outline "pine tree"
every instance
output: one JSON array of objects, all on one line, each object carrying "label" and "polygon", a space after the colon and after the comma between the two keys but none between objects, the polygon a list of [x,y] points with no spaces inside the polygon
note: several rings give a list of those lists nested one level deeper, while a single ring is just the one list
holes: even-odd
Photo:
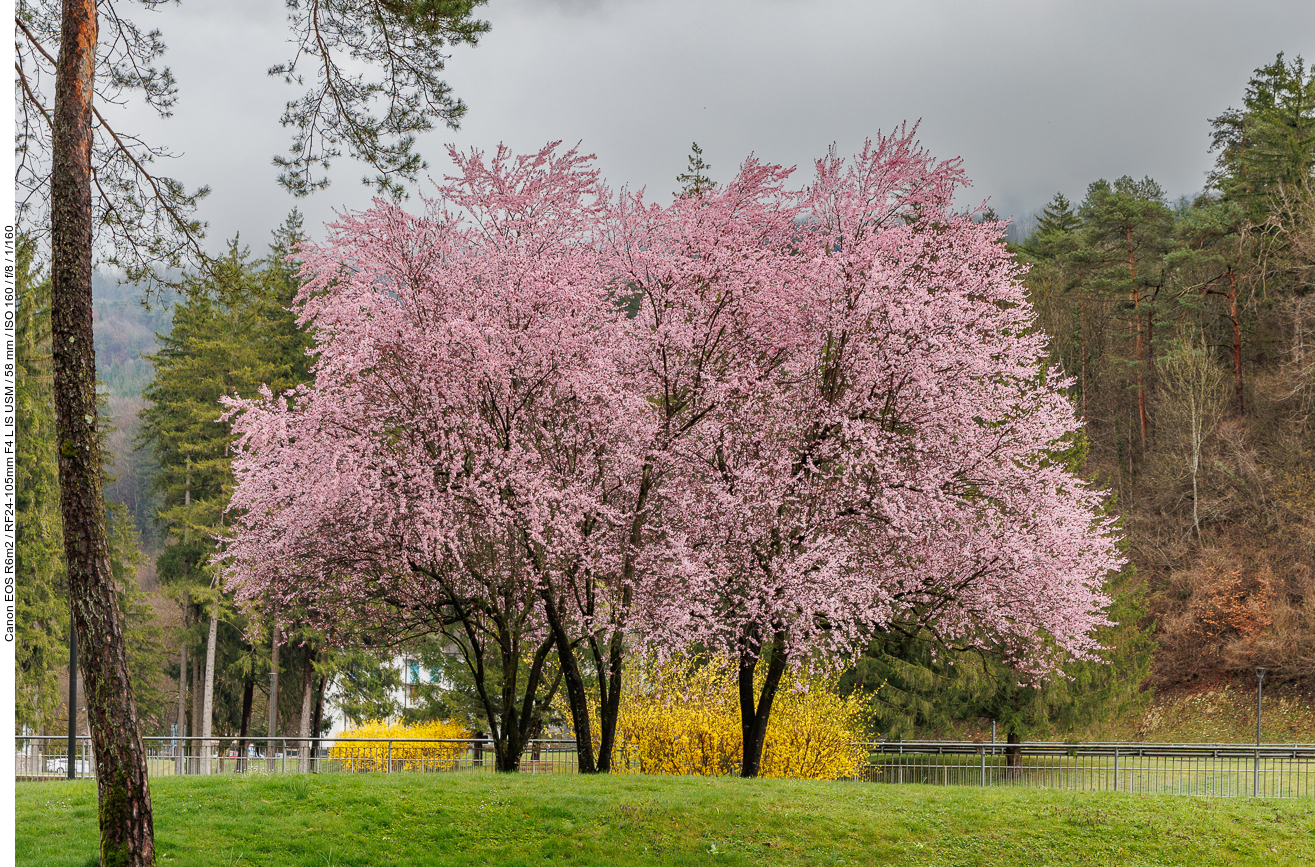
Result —
[{"label": "pine tree", "polygon": [[681,185],[681,190],[676,193],[676,197],[701,197],[714,186],[709,174],[712,166],[704,161],[702,149],[695,141],[691,146],[691,152],[687,159],[688,163],[686,171],[678,175],[676,179]]},{"label": "pine tree", "polygon": [[1273,63],[1256,69],[1247,86],[1242,110],[1231,108],[1211,121],[1213,129],[1211,150],[1218,152],[1216,167],[1210,178],[1211,185],[1223,195],[1224,200],[1241,203],[1252,223],[1263,223],[1274,205],[1272,196],[1283,188],[1294,188],[1310,181],[1315,170],[1315,63],[1308,67],[1300,56],[1288,63],[1280,51]]},{"label": "pine tree", "polygon": [[301,238],[301,217],[295,210],[275,235],[268,258],[254,261],[236,238],[209,276],[188,280],[186,300],[176,306],[171,333],[159,337],[161,349],[151,358],[157,374],[143,395],[153,403],[143,412],[142,444],[151,450],[160,470],[153,483],[163,502],[158,518],[167,539],[157,562],[158,575],[184,608],[190,657],[207,661],[203,682],[192,684],[199,695],[211,694],[211,707],[195,709],[191,732],[203,735],[211,723],[218,730],[233,730],[250,717],[247,685],[269,666],[243,638],[246,625],[225,599],[210,562],[216,550],[215,538],[224,532],[226,510],[232,486],[229,451],[233,433],[222,417],[221,396],[255,396],[263,384],[278,393],[308,378],[310,342],[288,310],[299,284],[289,255]]},{"label": "pine tree", "polygon": [[15,390],[17,445],[15,468],[15,536],[17,628],[15,685],[16,723],[38,730],[52,724],[61,702],[59,674],[66,667],[69,614],[63,560],[50,363],[50,280],[36,271],[33,260],[36,245],[24,235],[16,245],[15,285],[17,297],[15,326],[17,367]]}]

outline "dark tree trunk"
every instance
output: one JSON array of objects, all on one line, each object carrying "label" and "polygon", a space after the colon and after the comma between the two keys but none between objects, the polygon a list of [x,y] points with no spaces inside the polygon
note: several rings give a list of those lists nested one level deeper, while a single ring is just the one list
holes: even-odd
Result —
[{"label": "dark tree trunk", "polygon": [[542,594],[544,600],[546,616],[556,644],[568,701],[576,743],[578,773],[596,773],[598,769],[595,763],[588,709],[588,699],[577,657],[567,635],[551,591],[545,589]]},{"label": "dark tree trunk", "polygon": [[[320,745],[320,736],[322,728],[324,697],[327,685],[327,677],[322,675],[319,680],[319,684],[316,693],[315,706],[311,730],[313,755],[317,757]],[[318,772],[318,765],[316,761],[312,767],[313,772]]]},{"label": "dark tree trunk", "polygon": [[774,636],[766,677],[755,707],[754,673],[761,656],[761,646],[747,645],[741,649],[738,674],[743,746],[741,777],[754,779],[759,774],[762,755],[770,712],[787,661],[784,646],[784,634],[778,631]]},{"label": "dark tree trunk", "polygon": [[[203,690],[204,672],[202,666],[202,659],[200,655],[193,655],[192,668],[192,705],[190,734],[194,737],[198,736],[203,717]],[[202,754],[201,744],[200,740],[192,740],[188,742],[191,756],[198,757]],[[198,762],[195,768],[196,773],[200,773],[200,767]]]},{"label": "dark tree trunk", "polygon": [[97,770],[101,865],[153,865],[155,861],[152,811],[146,767],[109,563],[97,420],[91,281],[92,215],[91,183],[92,113],[98,25],[96,0],[64,0],[52,123],[51,244],[53,378],[57,426],[61,504],[70,605],[81,651],[80,663]]},{"label": "dark tree trunk", "polygon": [[[1011,780],[1018,778],[1021,772],[1021,748],[1017,746],[1007,746],[1005,750],[1007,768],[1006,773],[1006,779]],[[1021,743],[1021,736],[1015,732],[1010,732],[1007,736],[1007,744],[1014,745]]]},{"label": "dark tree trunk", "polygon": [[610,639],[605,665],[600,665],[598,674],[600,686],[600,741],[598,751],[597,769],[599,773],[610,773],[619,713],[624,648],[623,637],[619,630],[614,630]]},{"label": "dark tree trunk", "polygon": [[1242,365],[1242,334],[1238,309],[1236,274],[1230,266],[1228,270],[1229,288],[1228,292],[1229,310],[1229,316],[1232,327],[1232,356],[1234,371],[1234,408],[1238,417],[1242,418],[1244,414],[1244,385]]},{"label": "dark tree trunk", "polygon": [[247,745],[253,708],[255,682],[253,677],[248,677],[244,685],[241,725],[237,750],[238,754],[237,769],[240,774],[247,771]]}]

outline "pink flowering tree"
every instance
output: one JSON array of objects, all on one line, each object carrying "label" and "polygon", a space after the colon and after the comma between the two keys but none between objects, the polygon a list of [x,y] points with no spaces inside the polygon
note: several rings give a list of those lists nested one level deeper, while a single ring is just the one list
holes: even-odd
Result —
[{"label": "pink flowering tree", "polygon": [[[951,196],[963,179],[957,162],[934,163],[906,131],[881,139],[848,162],[829,154],[791,220],[790,237],[763,241],[756,255],[742,255],[734,290],[714,294],[728,325],[715,330],[717,340],[738,344],[725,357],[699,369],[705,413],[671,451],[664,523],[667,545],[653,553],[660,578],[644,583],[645,636],[682,635],[738,657],[744,752],[741,774],[756,776],[773,699],[789,663],[856,648],[874,631],[918,625],[946,642],[1001,645],[1039,676],[1053,669],[1058,654],[1085,658],[1094,648],[1090,632],[1102,622],[1102,580],[1120,562],[1096,493],[1047,458],[1079,426],[1057,380],[1043,372],[1044,335],[1036,334],[1015,266],[999,242],[999,226],[979,224],[951,211]],[[691,270],[711,269],[720,249],[714,244],[688,252]],[[754,677],[762,660],[769,666],[758,687]]]},{"label": "pink flowering tree", "polygon": [[663,653],[695,643],[738,659],[746,777],[756,775],[773,700],[790,665],[852,652],[877,630],[930,629],[947,646],[1002,646],[1023,669],[1045,677],[1063,657],[1088,657],[1105,600],[1099,586],[1119,559],[1097,494],[1048,458],[1078,427],[1058,381],[1043,369],[1044,348],[998,229],[953,212],[951,198],[964,179],[957,162],[933,162],[904,129],[846,161],[828,154],[807,190],[788,189],[789,171],[748,159],[734,180],[660,206],[628,193],[612,203],[585,158],[550,146],[531,156],[453,154],[461,170],[420,218],[387,204],[339,221],[327,245],[303,252],[309,279],[299,303],[318,340],[315,386],[233,406],[239,438],[236,533],[226,552],[239,597],[301,612],[331,634],[443,632],[463,650],[494,733],[499,768],[510,770],[554,691],[566,691],[582,771],[609,770],[626,648],[640,643]]},{"label": "pink flowering tree", "polygon": [[486,711],[499,770],[513,770],[563,677],[576,693],[582,689],[574,652],[581,625],[561,599],[563,574],[616,572],[608,532],[626,516],[608,497],[634,488],[635,397],[619,384],[625,318],[608,297],[596,237],[608,196],[585,157],[552,146],[519,158],[500,148],[491,159],[452,152],[461,174],[444,185],[421,218],[388,203],[338,221],[327,244],[302,251],[308,279],[300,299],[303,319],[316,333],[315,384],[295,394],[233,404],[237,443],[236,533],[225,551],[239,598],[303,613],[335,638],[441,632],[460,648]]}]

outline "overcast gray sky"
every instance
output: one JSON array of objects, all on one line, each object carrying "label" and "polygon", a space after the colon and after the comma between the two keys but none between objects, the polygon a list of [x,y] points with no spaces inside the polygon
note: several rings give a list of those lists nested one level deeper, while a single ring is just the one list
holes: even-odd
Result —
[{"label": "overcast gray sky", "polygon": [[[609,183],[670,193],[693,140],[699,142],[717,180],[725,180],[750,151],[769,161],[800,166],[804,175],[832,141],[848,154],[877,132],[921,120],[920,138],[936,157],[963,156],[975,200],[988,197],[998,213],[1025,219],[1059,190],[1077,201],[1094,178],[1151,175],[1174,197],[1199,191],[1210,166],[1208,119],[1240,103],[1249,74],[1280,51],[1315,58],[1315,3],[1310,0],[1049,0],[915,0],[493,0],[479,11],[493,26],[477,48],[457,48],[444,76],[470,108],[460,130],[437,129],[420,142],[434,178],[449,168],[444,146],[493,148],[501,140],[520,152],[560,138],[594,153]],[[365,168],[343,157],[334,164],[330,188],[297,202],[277,186],[272,156],[285,150],[290,138],[277,119],[294,90],[264,72],[288,56],[284,4],[275,0],[188,0],[154,14],[137,12],[162,30],[181,92],[174,118],[164,122],[134,117],[135,126],[184,155],[168,168],[189,185],[210,184],[214,191],[201,207],[214,249],[237,231],[259,249],[294,204],[302,208],[313,235],[336,209],[368,207],[370,194],[359,182]]]}]

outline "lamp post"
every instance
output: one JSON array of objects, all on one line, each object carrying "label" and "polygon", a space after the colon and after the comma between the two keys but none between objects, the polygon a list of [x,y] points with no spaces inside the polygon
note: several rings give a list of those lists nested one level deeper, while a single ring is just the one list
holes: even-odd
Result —
[{"label": "lamp post", "polygon": [[1256,745],[1260,747],[1261,741],[1261,721],[1263,690],[1263,679],[1267,669],[1263,667],[1257,667],[1255,671],[1257,678],[1257,710],[1256,733]]}]

